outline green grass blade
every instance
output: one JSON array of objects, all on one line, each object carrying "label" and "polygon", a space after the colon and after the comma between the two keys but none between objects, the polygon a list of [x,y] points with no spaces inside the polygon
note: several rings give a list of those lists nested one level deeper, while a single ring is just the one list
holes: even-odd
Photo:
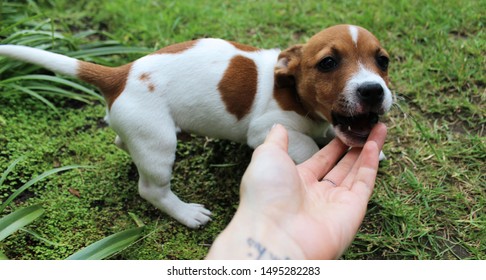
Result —
[{"label": "green grass blade", "polygon": [[47,245],[56,246],[61,246],[63,245],[49,240],[43,237],[38,233],[35,231],[24,228],[22,228],[19,230],[28,233],[39,240],[47,244]]},{"label": "green grass blade", "polygon": [[3,44],[31,45],[34,46],[44,44],[52,45],[52,39],[54,38],[57,40],[66,40],[65,37],[60,34],[56,33],[52,33],[48,31],[32,30],[21,30],[14,33],[9,36],[3,40]]},{"label": "green grass blade", "polygon": [[0,253],[0,260],[8,260],[8,258],[1,250]]},{"label": "green grass blade", "polygon": [[412,118],[412,120],[415,124],[418,129],[425,140],[427,144],[432,151],[438,161],[442,163],[444,162],[444,158],[443,157],[439,152],[434,146],[429,139],[432,137],[429,132],[427,132],[419,122],[414,118]]},{"label": "green grass blade", "polygon": [[90,49],[81,50],[67,53],[68,56],[76,58],[83,58],[88,57],[101,56],[117,54],[124,54],[139,53],[146,54],[150,52],[150,50],[146,48],[127,47],[119,46],[111,46],[109,47],[102,47]]},{"label": "green grass blade", "polygon": [[[82,38],[84,39],[89,37],[90,36],[98,34],[98,31],[92,30],[82,30],[75,34],[73,34],[73,38],[74,37],[79,39]],[[102,40],[101,42],[103,42]]]},{"label": "green grass blade", "polygon": [[76,93],[71,92],[58,87],[39,85],[29,85],[25,87],[27,87],[32,90],[35,91],[48,94],[61,96],[65,97],[85,103],[90,104],[90,100],[83,98],[83,96]]},{"label": "green grass blade", "polygon": [[29,224],[39,217],[44,213],[44,209],[39,205],[34,205],[28,207],[17,210],[4,217],[0,218],[0,241],[1,241],[16,231],[25,226]]},{"label": "green grass blade", "polygon": [[68,86],[81,91],[94,98],[101,101],[105,100],[101,96],[94,91],[77,83],[70,81],[66,79],[55,76],[35,74],[31,74],[33,75],[28,75],[18,76],[7,79],[0,81],[0,85],[6,85],[10,83],[18,81],[35,80],[45,81],[52,82]]},{"label": "green grass blade", "polygon": [[145,225],[141,219],[135,214],[131,212],[128,212],[129,215],[134,221],[137,225],[138,227],[142,227],[145,226]]},{"label": "green grass blade", "polygon": [[130,229],[111,235],[88,246],[82,249],[68,257],[67,260],[99,260],[107,258],[115,253],[120,251],[127,247],[143,235],[142,234],[144,227],[138,227]]},{"label": "green grass blade", "polygon": [[226,168],[233,167],[239,165],[236,163],[229,163],[225,164],[210,164],[210,167],[221,168]]},{"label": "green grass blade", "polygon": [[77,168],[94,168],[89,166],[73,165],[69,165],[71,166],[66,166],[58,168],[53,169],[45,172],[38,176],[32,179],[26,183],[21,187],[14,192],[4,203],[0,205],[0,212],[1,212],[19,195],[28,188],[34,184],[47,177],[53,174],[63,171],[65,171]]},{"label": "green grass blade", "polygon": [[[52,40],[48,37],[44,35],[28,34],[27,35],[27,36],[23,34],[19,34],[18,38],[12,38],[12,40],[6,40],[6,42],[4,43],[12,44],[30,46],[38,46],[36,47],[45,46],[42,48],[45,48],[51,44]],[[14,42],[9,42],[9,41],[13,41]]]},{"label": "green grass blade", "polygon": [[11,33],[17,26],[20,26],[30,21],[33,21],[39,19],[37,18],[41,18],[41,15],[36,15],[36,16],[21,18],[23,19],[17,19],[14,23],[0,27],[0,35],[7,35]]},{"label": "green grass blade", "polygon": [[49,101],[34,91],[33,91],[28,88],[21,86],[20,86],[13,84],[9,84],[8,87],[10,87],[19,91],[23,92],[36,98],[53,110],[56,114],[60,114],[59,113],[56,107]]},{"label": "green grass blade", "polygon": [[3,183],[10,172],[14,169],[17,164],[25,158],[23,155],[12,162],[3,173],[0,179],[0,188],[3,184]]}]

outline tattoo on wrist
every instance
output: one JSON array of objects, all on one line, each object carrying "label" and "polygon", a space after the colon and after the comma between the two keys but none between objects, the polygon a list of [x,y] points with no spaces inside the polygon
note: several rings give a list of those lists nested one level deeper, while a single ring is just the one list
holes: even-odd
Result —
[{"label": "tattoo on wrist", "polygon": [[263,259],[278,260],[289,260],[291,259],[287,256],[279,256],[270,251],[265,245],[260,242],[253,239],[253,238],[249,237],[247,240],[247,244],[249,249],[247,256],[252,259],[259,260]]}]

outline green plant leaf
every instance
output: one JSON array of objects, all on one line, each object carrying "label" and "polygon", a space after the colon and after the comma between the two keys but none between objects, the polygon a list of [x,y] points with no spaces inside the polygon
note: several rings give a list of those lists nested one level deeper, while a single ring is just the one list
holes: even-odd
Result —
[{"label": "green plant leaf", "polygon": [[1,250],[0,253],[0,260],[8,260],[8,258]]},{"label": "green plant leaf", "polygon": [[71,166],[66,166],[58,168],[53,169],[45,172],[38,176],[32,179],[26,183],[21,187],[14,192],[4,203],[0,205],[0,212],[1,212],[19,195],[29,187],[34,184],[43,179],[51,175],[59,172],[77,168],[94,168],[89,166],[73,165],[69,165]]},{"label": "green plant leaf", "polygon": [[63,244],[57,243],[49,240],[43,237],[38,233],[36,231],[30,230],[26,228],[22,228],[19,230],[28,233],[34,237],[47,244],[47,245],[56,246],[63,246]]},{"label": "green plant leaf", "polygon": [[[13,31],[11,30],[15,30],[15,27],[20,26],[30,21],[32,21],[37,20],[37,19],[42,17],[42,15],[36,15],[36,16],[21,18],[19,19],[18,17],[16,21],[10,24],[6,25],[6,24],[0,28],[0,34],[5,36],[6,35],[11,35],[9,34]],[[2,3],[3,7],[2,7],[5,11],[5,7],[9,7],[7,3]]]},{"label": "green plant leaf", "polygon": [[92,244],[82,249],[68,257],[67,260],[99,260],[104,259],[124,249],[130,245],[135,241],[142,236],[142,233],[145,227],[139,227],[130,229],[111,235]]},{"label": "green plant leaf", "polygon": [[44,209],[39,205],[35,205],[17,210],[0,219],[0,241],[1,241],[16,231],[25,226],[29,224],[39,217],[44,213]]},{"label": "green plant leaf", "polygon": [[36,98],[45,104],[50,108],[57,114],[59,114],[59,113],[56,107],[49,101],[37,93],[33,91],[28,88],[21,86],[16,85],[14,84],[10,84],[12,85],[8,85],[8,87],[11,87],[19,91],[23,92]]},{"label": "green plant leaf", "polygon": [[68,80],[60,77],[47,75],[35,74],[27,75],[18,76],[7,79],[0,81],[0,85],[6,85],[18,81],[28,81],[33,80],[37,81],[52,82],[60,84],[74,88],[83,92],[88,96],[90,96],[97,100],[104,101],[103,97],[98,94],[94,91],[77,83]]},{"label": "green plant leaf", "polygon": [[123,54],[140,53],[145,54],[150,53],[151,50],[147,48],[135,47],[112,46],[107,47],[102,47],[90,49],[86,49],[72,52],[68,52],[66,55],[71,57],[78,58],[84,58],[89,57],[102,56],[118,54]]},{"label": "green plant leaf", "polygon": [[28,88],[34,91],[39,91],[37,92],[52,95],[57,95],[67,97],[71,99],[80,101],[88,104],[92,103],[91,101],[78,94],[58,87],[55,87],[47,85],[43,85],[39,84],[40,85],[28,85]]},{"label": "green plant leaf", "polygon": [[141,219],[135,214],[131,212],[128,212],[129,215],[134,221],[137,225],[138,227],[142,227],[145,226],[145,225]]},{"label": "green plant leaf", "polygon": [[3,173],[0,179],[0,188],[3,184],[3,183],[8,175],[14,168],[17,164],[25,158],[26,157],[22,156],[13,161]]}]

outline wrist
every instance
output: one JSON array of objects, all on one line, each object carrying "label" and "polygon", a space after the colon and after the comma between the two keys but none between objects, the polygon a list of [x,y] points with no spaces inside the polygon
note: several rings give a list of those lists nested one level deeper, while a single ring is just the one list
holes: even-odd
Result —
[{"label": "wrist", "polygon": [[224,231],[216,238],[207,256],[207,259],[251,259],[255,260],[268,259],[280,260],[289,259],[304,259],[305,257],[300,247],[288,236],[286,232],[282,231],[275,222],[265,218],[264,215],[258,215],[254,213],[244,213],[238,210],[233,219]]}]

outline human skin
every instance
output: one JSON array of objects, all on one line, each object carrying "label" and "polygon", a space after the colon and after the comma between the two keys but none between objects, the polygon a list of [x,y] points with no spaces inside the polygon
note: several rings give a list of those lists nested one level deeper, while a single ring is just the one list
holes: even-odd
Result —
[{"label": "human skin", "polygon": [[342,255],[354,238],[364,217],[371,194],[373,190],[379,163],[379,157],[387,132],[386,126],[379,122],[373,129],[364,147],[348,149],[339,139],[335,139],[304,163],[296,166],[287,153],[288,141],[286,128],[276,124],[269,133],[264,143],[254,151],[251,162],[243,177],[240,188],[240,204],[236,213],[229,225],[215,240],[206,259],[335,259]]}]

